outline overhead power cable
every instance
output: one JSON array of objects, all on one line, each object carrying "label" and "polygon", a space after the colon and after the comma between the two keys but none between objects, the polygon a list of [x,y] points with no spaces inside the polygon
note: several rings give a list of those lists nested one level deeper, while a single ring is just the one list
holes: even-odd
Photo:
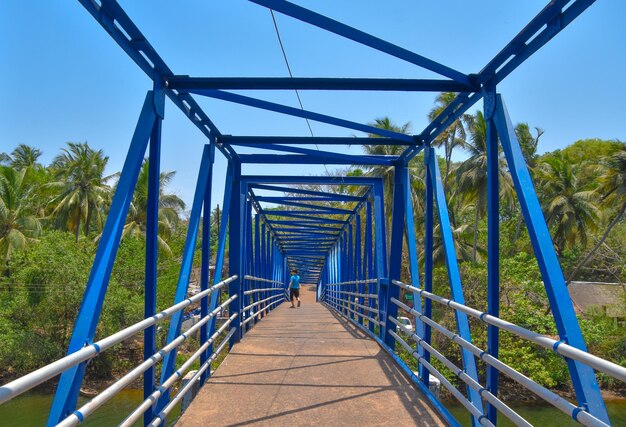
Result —
[{"label": "overhead power cable", "polygon": [[[283,56],[290,77],[293,78],[293,74],[287,57],[278,26],[274,13],[273,9],[270,9],[271,16],[273,21],[274,27]],[[300,97],[298,89],[294,89],[300,107],[304,112],[303,104]],[[305,118],[305,119],[312,138],[314,134],[308,118]],[[326,164],[323,165],[327,173],[329,173]],[[318,146],[319,145],[315,144],[316,150],[320,151]]]}]

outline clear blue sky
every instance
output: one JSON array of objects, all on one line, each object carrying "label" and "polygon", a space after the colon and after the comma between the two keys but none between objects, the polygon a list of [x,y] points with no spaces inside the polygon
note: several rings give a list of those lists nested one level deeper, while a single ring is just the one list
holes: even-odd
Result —
[{"label": "clear blue sky", "polygon": [[[0,4],[0,80],[3,86],[0,101],[0,151],[9,151],[20,142],[42,148],[44,164],[49,162],[68,141],[87,141],[110,156],[109,172],[120,170],[145,94],[152,84],[77,1],[23,0],[3,0]],[[626,6],[623,0],[599,0],[591,8],[511,75],[497,90],[503,94],[514,122],[523,121],[546,130],[539,151],[555,150],[578,139],[594,137],[626,140],[626,32],[623,28]],[[440,1],[436,2],[353,0],[331,1],[296,0],[300,4],[467,73],[477,72],[546,4],[546,0]],[[287,76],[286,70],[268,10],[243,0],[149,1],[124,1],[120,2],[175,73],[196,76]],[[294,76],[435,78],[434,74],[279,14],[277,18]],[[436,94],[301,92],[304,108],[364,123],[385,115],[398,123],[411,122],[416,133],[423,129]],[[170,190],[191,202],[204,136],[168,101],[163,131],[163,169],[178,171]],[[197,99],[222,132],[241,135],[308,135],[308,128],[303,120],[210,100]],[[292,168],[274,165],[267,167],[245,166],[244,173],[322,174],[323,167]],[[292,91],[255,93],[251,95],[297,107],[297,101]],[[315,136],[351,136],[352,131],[312,122]],[[225,161],[220,155],[216,165],[214,206],[222,198]],[[359,147],[343,148],[346,152],[359,153]]]}]

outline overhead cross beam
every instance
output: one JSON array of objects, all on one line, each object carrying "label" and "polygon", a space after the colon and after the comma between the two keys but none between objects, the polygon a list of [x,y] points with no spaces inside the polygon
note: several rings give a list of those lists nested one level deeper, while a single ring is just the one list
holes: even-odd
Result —
[{"label": "overhead cross beam", "polygon": [[408,135],[359,123],[322,114],[267,101],[230,92],[220,90],[206,89],[194,89],[187,92],[243,105],[316,121],[359,131],[366,133],[403,140],[412,145],[419,143],[413,136]]},{"label": "overhead cross beam", "polygon": [[452,80],[418,79],[361,78],[312,78],[290,77],[202,77],[174,76],[168,80],[170,88],[185,91],[208,89],[233,90],[315,90],[338,91],[400,91],[423,92],[460,92],[475,91],[476,87]]}]

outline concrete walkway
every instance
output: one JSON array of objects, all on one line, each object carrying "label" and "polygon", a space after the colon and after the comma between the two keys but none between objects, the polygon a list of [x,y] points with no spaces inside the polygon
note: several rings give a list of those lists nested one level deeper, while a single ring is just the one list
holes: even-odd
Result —
[{"label": "concrete walkway", "polygon": [[203,388],[177,424],[181,426],[232,426],[255,425],[290,426],[314,425],[327,426],[407,426],[411,425],[430,426],[446,425],[443,421],[379,345],[358,329],[335,315],[322,305],[315,303],[314,286],[302,291],[303,302],[301,308],[291,309],[288,303],[283,303],[245,335],[241,342],[235,345],[211,379]]}]

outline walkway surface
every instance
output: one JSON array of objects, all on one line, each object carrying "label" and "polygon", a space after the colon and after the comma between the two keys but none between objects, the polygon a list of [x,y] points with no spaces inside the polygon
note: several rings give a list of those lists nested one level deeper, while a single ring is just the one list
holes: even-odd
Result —
[{"label": "walkway surface", "polygon": [[313,425],[334,426],[340,425],[395,426],[438,426],[446,424],[379,345],[356,327],[339,318],[321,304],[315,303],[314,286],[302,291],[302,308],[290,309],[288,303],[282,304],[248,332],[225,359],[209,381],[202,389],[177,424],[181,426],[233,426],[256,425],[289,426]]}]

